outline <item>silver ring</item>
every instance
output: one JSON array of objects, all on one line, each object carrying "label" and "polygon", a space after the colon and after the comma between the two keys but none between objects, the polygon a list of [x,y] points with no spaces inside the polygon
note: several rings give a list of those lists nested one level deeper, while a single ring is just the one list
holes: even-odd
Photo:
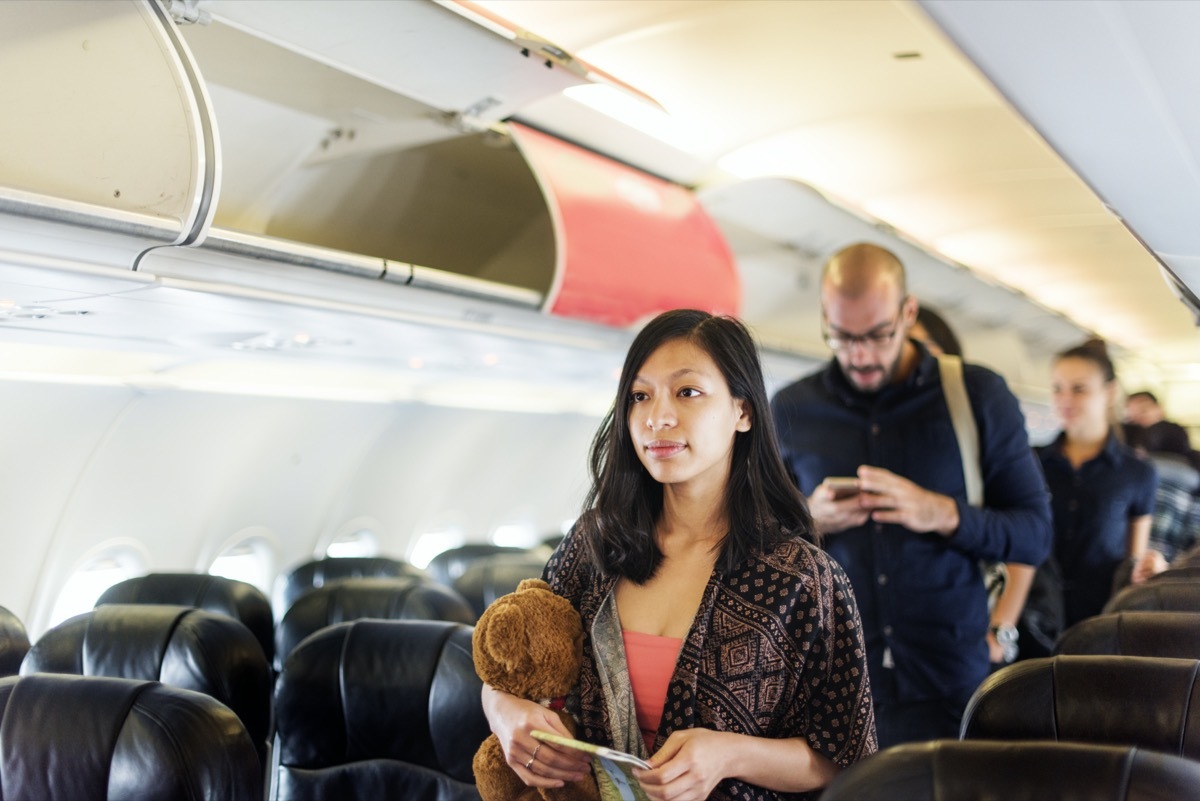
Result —
[{"label": "silver ring", "polygon": [[524,767],[529,770],[536,759],[538,751],[539,751],[542,744],[541,742],[538,742],[531,756],[530,760],[526,763]]}]

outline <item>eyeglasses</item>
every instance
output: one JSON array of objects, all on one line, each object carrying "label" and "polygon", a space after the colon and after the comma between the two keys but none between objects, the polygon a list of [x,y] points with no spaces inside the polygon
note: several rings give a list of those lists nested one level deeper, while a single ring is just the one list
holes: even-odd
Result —
[{"label": "eyeglasses", "polygon": [[857,344],[868,350],[879,350],[890,344],[901,331],[900,321],[903,311],[903,304],[898,312],[890,330],[882,331],[873,331],[867,334],[855,335],[829,328],[827,323],[823,323],[823,340],[832,351],[847,351]]}]

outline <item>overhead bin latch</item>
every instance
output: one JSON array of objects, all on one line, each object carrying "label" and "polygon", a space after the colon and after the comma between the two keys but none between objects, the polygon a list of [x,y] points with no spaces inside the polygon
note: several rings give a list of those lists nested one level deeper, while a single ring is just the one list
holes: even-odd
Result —
[{"label": "overhead bin latch", "polygon": [[161,0],[166,10],[177,25],[187,25],[194,24],[207,25],[211,23],[211,14],[199,7],[201,0]]}]

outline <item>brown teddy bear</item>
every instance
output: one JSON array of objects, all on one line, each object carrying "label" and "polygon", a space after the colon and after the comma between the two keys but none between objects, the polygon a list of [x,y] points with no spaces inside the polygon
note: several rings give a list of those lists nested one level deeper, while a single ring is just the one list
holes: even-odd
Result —
[{"label": "brown teddy bear", "polygon": [[[578,681],[582,659],[582,628],[580,616],[567,600],[553,593],[547,583],[539,579],[526,579],[511,593],[497,599],[486,609],[476,625],[473,636],[473,656],[477,675],[494,689],[551,705],[572,735],[577,731],[575,721],[559,704]],[[498,738],[493,733],[481,745],[472,761],[477,788],[483,801],[596,801],[600,795],[593,775],[553,790],[527,787],[507,764]]]}]

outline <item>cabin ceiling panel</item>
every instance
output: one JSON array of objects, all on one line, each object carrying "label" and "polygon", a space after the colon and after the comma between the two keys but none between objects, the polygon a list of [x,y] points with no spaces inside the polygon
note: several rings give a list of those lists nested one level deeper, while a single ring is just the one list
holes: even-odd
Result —
[{"label": "cabin ceiling panel", "polygon": [[[1200,254],[1200,229],[1194,223],[1200,208],[1200,113],[1195,103],[1194,78],[1200,66],[1193,39],[1200,24],[1200,5],[1172,2],[1019,3],[922,1],[922,6],[1097,193],[1162,259],[1162,254]],[[1121,304],[1106,310],[1084,308],[1083,314],[1101,312],[1113,325],[1124,316],[1123,344],[1148,347],[1150,358],[1169,359],[1168,353],[1195,352],[1197,337],[1193,320],[1161,280],[1154,258],[1148,254],[1136,259],[1118,257],[1099,262],[1108,265]],[[1134,286],[1164,284],[1162,292],[1132,292]],[[1098,282],[1108,280],[1102,272],[1092,278]]]}]

